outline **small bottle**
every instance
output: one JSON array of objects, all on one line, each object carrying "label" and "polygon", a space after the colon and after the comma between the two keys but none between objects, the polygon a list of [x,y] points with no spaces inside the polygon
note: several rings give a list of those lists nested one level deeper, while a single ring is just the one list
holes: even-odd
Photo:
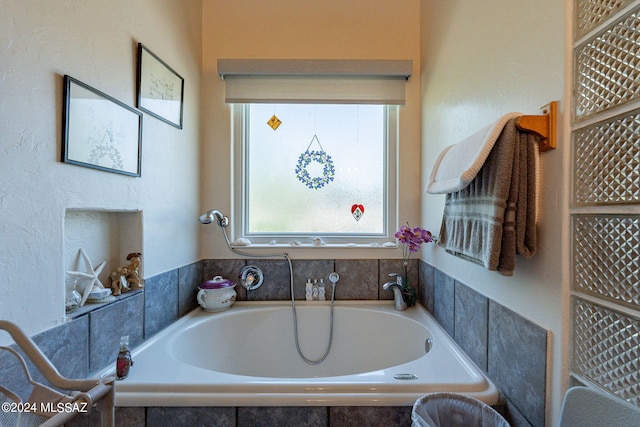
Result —
[{"label": "small bottle", "polygon": [[325,284],[323,279],[321,277],[318,287],[318,299],[322,301],[326,300],[325,293]]},{"label": "small bottle", "polygon": [[318,287],[318,283],[317,279],[314,279],[312,289],[312,299],[314,300],[318,300],[318,291],[319,293]]},{"label": "small bottle", "polygon": [[313,299],[313,286],[311,280],[312,279],[308,279],[305,286],[305,294],[306,300],[310,301],[311,300]]},{"label": "small bottle", "polygon": [[121,336],[119,355],[118,353],[116,364],[116,379],[121,380],[127,378],[130,368],[133,364],[131,353],[129,347],[129,336]]}]

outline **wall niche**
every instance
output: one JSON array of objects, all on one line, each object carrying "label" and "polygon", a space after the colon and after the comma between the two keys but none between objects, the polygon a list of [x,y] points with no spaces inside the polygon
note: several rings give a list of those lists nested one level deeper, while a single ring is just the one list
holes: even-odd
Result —
[{"label": "wall niche", "polygon": [[[91,264],[91,268],[96,269],[102,262],[106,262],[98,277],[106,289],[111,287],[110,274],[121,266],[128,264],[127,255],[132,252],[142,252],[142,211],[121,211],[77,209],[66,209],[64,223],[64,252],[65,290],[67,280],[77,279],[77,291],[82,295],[84,288],[89,285],[90,280],[71,276],[66,272],[71,271],[92,272],[81,254],[81,249],[85,252]],[[81,307],[67,314],[68,317],[76,317],[113,301],[100,303],[87,302]],[[122,293],[121,298],[140,291]],[[142,270],[144,262],[140,271],[140,277],[145,277]]]}]

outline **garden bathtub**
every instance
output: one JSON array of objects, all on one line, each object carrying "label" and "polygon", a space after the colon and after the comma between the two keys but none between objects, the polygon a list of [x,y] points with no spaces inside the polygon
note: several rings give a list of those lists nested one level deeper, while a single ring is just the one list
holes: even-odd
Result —
[{"label": "garden bathtub", "polygon": [[[127,379],[116,382],[116,406],[411,406],[418,397],[430,392],[456,392],[477,398],[489,404],[496,403],[498,396],[495,386],[473,364],[421,305],[402,312],[394,311],[392,301],[336,301],[335,306],[333,344],[326,361],[316,365],[307,364],[299,357],[295,347],[291,302],[238,302],[228,311],[208,314],[199,307],[132,351],[134,363]],[[302,352],[309,359],[319,359],[324,353],[329,335],[329,319],[330,307],[328,302],[297,302],[299,342]]]}]

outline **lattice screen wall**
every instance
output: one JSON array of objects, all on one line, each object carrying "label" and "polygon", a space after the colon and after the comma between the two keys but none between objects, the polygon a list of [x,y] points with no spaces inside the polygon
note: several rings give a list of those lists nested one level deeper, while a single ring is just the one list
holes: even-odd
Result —
[{"label": "lattice screen wall", "polygon": [[575,381],[598,386],[640,407],[640,0],[575,0],[574,69],[572,111],[573,186],[572,191],[572,298],[571,375]]}]

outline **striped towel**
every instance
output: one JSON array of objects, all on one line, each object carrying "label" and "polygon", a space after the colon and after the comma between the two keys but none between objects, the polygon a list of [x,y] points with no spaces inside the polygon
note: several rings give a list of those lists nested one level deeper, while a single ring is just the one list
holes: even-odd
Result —
[{"label": "striped towel", "polygon": [[529,258],[536,253],[537,189],[538,137],[530,133],[517,131],[513,117],[507,122],[477,174],[466,187],[458,191],[447,194],[439,242],[448,252],[483,265],[488,269],[509,276],[513,274],[516,254]]}]

